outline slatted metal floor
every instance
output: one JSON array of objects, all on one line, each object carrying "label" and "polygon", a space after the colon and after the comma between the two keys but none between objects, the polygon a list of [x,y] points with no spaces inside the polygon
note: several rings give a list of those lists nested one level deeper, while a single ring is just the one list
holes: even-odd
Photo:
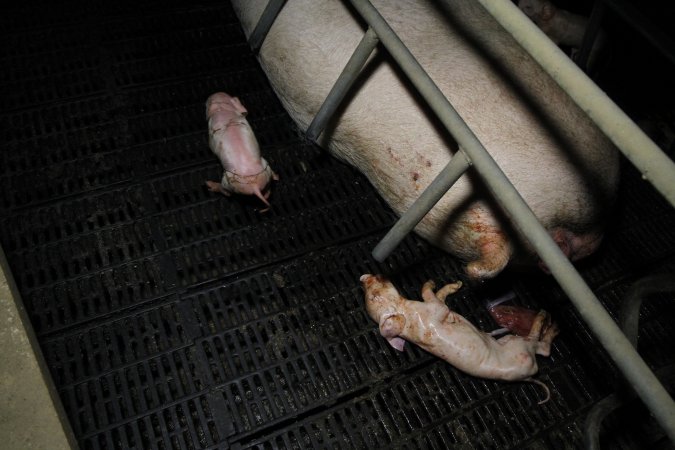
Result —
[{"label": "slatted metal floor", "polygon": [[[460,262],[411,235],[383,265],[371,259],[370,251],[396,219],[364,177],[304,140],[282,108],[250,50],[228,2],[211,0],[183,1],[97,2],[76,0],[66,3],[27,1],[9,8],[1,19],[0,86],[3,106],[0,121],[0,238],[79,445],[84,449],[344,448],[579,448],[584,417],[593,404],[613,391],[621,377],[553,280],[540,273],[507,272],[491,283],[467,286],[451,299],[452,307],[487,331],[496,327],[484,307],[484,299],[513,288],[517,304],[550,310],[562,328],[550,358],[540,358],[540,379],[551,387],[552,401],[538,406],[541,390],[530,384],[489,381],[470,377],[411,345],[401,354],[389,347],[366,314],[358,277],[365,272],[388,273],[405,294],[414,298],[424,280],[449,281],[463,278]],[[628,287],[642,276],[657,272],[675,273],[675,212],[626,165],[616,215],[609,220],[608,238],[599,253],[579,266],[592,288],[614,316]],[[212,93],[220,90],[239,96],[250,111],[249,119],[265,155],[282,179],[273,186],[271,211],[260,213],[258,201],[238,197],[228,198],[208,193],[203,181],[220,177],[219,165],[208,148],[203,102]],[[664,294],[644,305],[639,350],[653,368],[675,364],[675,298]],[[602,429],[602,443],[610,448],[669,448],[662,432],[642,409],[637,420],[614,414]]]}]

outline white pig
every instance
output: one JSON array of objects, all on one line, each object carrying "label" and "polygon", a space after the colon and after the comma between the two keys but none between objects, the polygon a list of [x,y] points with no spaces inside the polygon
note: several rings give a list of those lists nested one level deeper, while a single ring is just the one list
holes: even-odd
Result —
[{"label": "white pig", "polygon": [[[471,128],[569,258],[575,260],[594,252],[602,239],[602,219],[615,194],[618,176],[618,154],[610,142],[572,101],[477,2],[463,0],[436,2],[425,0],[372,1]],[[390,206],[400,215],[410,206],[458,149],[385,54],[377,50],[338,116],[318,140],[336,156],[362,171]],[[294,0],[285,4],[266,38],[259,54],[261,64],[283,105],[302,130],[307,128],[362,36],[365,29],[341,0]],[[416,233],[467,262],[466,271],[473,278],[495,277],[513,259],[536,261],[531,250],[511,228],[475,174],[465,174],[417,226]],[[246,34],[251,34],[267,0],[232,0]]]},{"label": "white pig", "polygon": [[497,340],[490,335],[479,330],[466,319],[446,306],[444,298],[461,288],[461,282],[446,285],[434,293],[434,282],[428,281],[423,285],[421,293],[424,302],[405,299],[399,293],[392,283],[380,275],[364,274],[360,278],[365,293],[367,313],[379,326],[380,333],[396,350],[403,351],[405,341],[411,342],[446,361],[455,367],[473,376],[510,381],[520,380],[533,381],[529,378],[538,372],[536,355],[549,356],[552,341],[559,331],[555,323],[543,329],[549,319],[545,311],[538,312],[527,337],[508,335]]},{"label": "white pig", "polygon": [[227,196],[231,193],[235,193],[258,196],[269,208],[268,198],[270,194],[268,186],[272,179],[278,180],[278,176],[273,171],[265,159],[261,157],[259,146],[252,129],[245,117],[248,112],[237,97],[233,97],[223,92],[218,92],[210,96],[206,102],[206,117],[208,121],[209,135],[209,146],[221,162],[224,171],[221,183],[206,180],[207,187],[213,192],[218,192]]}]

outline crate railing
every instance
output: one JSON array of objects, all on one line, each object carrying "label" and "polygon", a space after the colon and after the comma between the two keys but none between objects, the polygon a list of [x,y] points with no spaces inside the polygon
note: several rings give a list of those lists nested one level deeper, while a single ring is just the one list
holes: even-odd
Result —
[{"label": "crate railing", "polygon": [[[421,195],[400,218],[372,252],[377,261],[383,261],[466,170],[472,165],[514,226],[532,246],[570,299],[585,321],[640,397],[651,411],[671,440],[675,443],[675,403],[666,390],[636,351],[577,271],[555,243],[504,173],[423,68],[369,0],[348,0],[368,24],[368,30],[336,82],[308,130],[307,137],[316,140],[344,97],[378,42],[383,45],[459,145],[460,149]],[[554,79],[587,114],[670,203],[675,206],[675,164],[554,44],[509,0],[479,0],[484,7]],[[265,23],[260,22],[256,28],[256,46],[260,47],[268,30],[285,1],[271,0],[263,15]]]}]

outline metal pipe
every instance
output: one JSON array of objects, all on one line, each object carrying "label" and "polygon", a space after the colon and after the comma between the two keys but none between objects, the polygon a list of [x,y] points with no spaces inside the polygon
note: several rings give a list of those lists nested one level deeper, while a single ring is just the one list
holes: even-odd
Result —
[{"label": "metal pipe", "polygon": [[622,329],[633,346],[637,348],[638,328],[639,316],[641,305],[644,299],[655,293],[668,292],[675,292],[675,276],[672,274],[659,274],[646,277],[637,281],[631,287],[626,294],[619,315],[619,322]]},{"label": "metal pipe", "polygon": [[333,86],[307,130],[306,135],[310,141],[315,142],[323,131],[327,123],[333,115],[356,80],[361,70],[377,45],[379,40],[373,30],[369,28],[360,42]]},{"label": "metal pipe", "polygon": [[262,14],[255,28],[249,37],[249,44],[254,53],[257,53],[260,49],[270,29],[279,13],[285,4],[287,0],[270,0]]},{"label": "metal pipe", "polygon": [[372,252],[374,259],[381,262],[392,252],[405,237],[412,230],[470,166],[470,161],[464,152],[460,149],[432,182],[401,217],[385,236],[377,245]]},{"label": "metal pipe", "polygon": [[[587,285],[538,221],[520,195],[428,75],[401,41],[368,0],[350,0],[353,6],[375,31],[383,44],[462,148],[471,159],[472,163],[494,196],[523,236],[530,242],[584,319],[671,438],[675,442],[675,403],[629,342]],[[513,4],[521,19],[526,19]],[[584,74],[570,61],[578,73]]]},{"label": "metal pipe", "polygon": [[597,402],[588,414],[584,423],[583,438],[585,450],[600,450],[600,431],[602,423],[609,414],[624,404],[624,400],[618,394],[614,393]]},{"label": "metal pipe", "polygon": [[654,186],[674,207],[675,205],[675,163],[666,156],[656,144],[599,88],[532,22],[509,0],[478,0],[483,6],[519,43],[588,115],[638,169],[644,179],[649,180]]},{"label": "metal pipe", "polygon": [[[668,292],[675,291],[675,280],[672,274],[658,274],[643,278],[634,283],[625,295],[619,315],[619,321],[621,328],[633,347],[637,349],[639,313],[643,300],[653,294],[661,292]],[[624,385],[622,391],[610,395],[595,404],[589,413],[584,424],[584,437],[585,449],[600,450],[599,434],[602,423],[605,417],[631,399],[636,395],[630,389],[626,390]],[[671,365],[657,371],[658,378],[663,381],[666,374],[673,374],[675,366]]]},{"label": "metal pipe", "polygon": [[[635,399],[635,392],[625,389],[609,395],[603,399],[597,402],[589,412],[584,422],[583,431],[584,448],[587,450],[600,450],[600,432],[603,420],[611,413],[625,404]],[[659,380],[664,384],[672,387],[675,380],[675,365],[670,364],[655,371]]]}]

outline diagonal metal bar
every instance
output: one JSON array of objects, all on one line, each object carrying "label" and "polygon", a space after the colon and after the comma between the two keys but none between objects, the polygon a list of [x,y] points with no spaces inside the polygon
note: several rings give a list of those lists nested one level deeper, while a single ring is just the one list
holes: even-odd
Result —
[{"label": "diagonal metal bar", "polygon": [[[542,67],[615,144],[642,174],[643,178],[648,181],[675,207],[675,164],[591,79],[574,63],[533,23],[510,0],[478,0],[485,8]],[[611,6],[612,2],[606,1],[607,6]]]},{"label": "diagonal metal bar", "polygon": [[265,38],[279,13],[285,4],[287,0],[270,0],[263,12],[255,28],[249,37],[249,44],[252,50],[256,53],[260,50]]},{"label": "diagonal metal bar", "polygon": [[377,245],[372,252],[374,259],[381,262],[396,248],[409,232],[411,232],[414,228],[471,165],[470,161],[464,152],[460,149],[452,158],[446,166],[403,215],[399,219],[391,229]]},{"label": "diagonal metal bar", "polygon": [[[439,89],[379,13],[368,0],[349,0],[357,11],[375,31],[383,44],[443,123],[470,158],[475,168],[514,225],[532,245],[596,336],[672,440],[675,441],[675,403],[653,373],[648,367],[584,281],[538,221],[534,214],[498,166]],[[493,0],[481,0],[482,3],[497,3]],[[579,73],[584,74],[574,64],[570,62]],[[675,186],[672,191],[675,197]]]},{"label": "diagonal metal bar", "polygon": [[369,28],[348,61],[328,95],[307,130],[306,135],[310,141],[315,142],[323,131],[327,123],[333,115],[345,97],[351,87],[356,80],[362,68],[377,45],[379,40],[373,30]]}]

